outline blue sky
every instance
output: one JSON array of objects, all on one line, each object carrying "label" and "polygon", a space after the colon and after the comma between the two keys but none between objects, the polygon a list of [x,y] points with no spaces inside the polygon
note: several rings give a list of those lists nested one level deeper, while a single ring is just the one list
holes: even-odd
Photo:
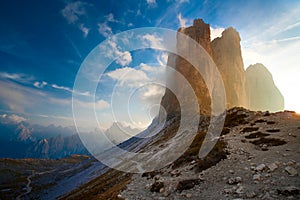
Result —
[{"label": "blue sky", "polygon": [[[0,112],[20,115],[30,122],[47,125],[51,124],[67,126],[73,126],[71,100],[74,81],[81,64],[91,50],[111,35],[134,28],[145,27],[161,27],[176,30],[181,26],[187,26],[192,24],[193,19],[201,18],[212,26],[212,37],[219,36],[223,29],[232,26],[238,30],[240,34],[245,67],[261,61],[272,73],[276,84],[283,94],[285,98],[286,109],[300,111],[300,97],[298,85],[300,78],[299,63],[300,47],[300,1],[278,1],[272,0],[258,1],[233,1],[166,0],[114,1],[65,1],[61,0],[45,1],[11,1],[1,2],[0,14]],[[125,53],[119,50],[124,59],[114,62],[102,81],[103,86],[98,87],[97,105],[102,112],[103,127],[107,128],[113,120],[103,114],[109,112],[111,107],[108,94],[113,84],[124,72],[136,68],[137,76],[151,76],[149,69],[149,62],[154,67],[166,61],[166,54],[153,51],[141,51]],[[137,125],[143,126],[149,122],[149,116],[143,117],[139,113]],[[145,92],[161,92],[161,88],[147,88]],[[84,106],[89,107],[94,105],[86,101]],[[88,123],[88,118],[82,117],[86,120],[87,126],[95,126]],[[123,123],[131,123],[122,118]],[[118,67],[124,71],[117,71]]]}]

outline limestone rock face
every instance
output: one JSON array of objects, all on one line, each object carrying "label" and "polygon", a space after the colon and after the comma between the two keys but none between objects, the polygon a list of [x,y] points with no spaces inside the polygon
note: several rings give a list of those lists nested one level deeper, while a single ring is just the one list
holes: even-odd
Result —
[{"label": "limestone rock face", "polygon": [[[203,22],[203,19],[196,19],[191,27],[183,27],[178,30],[177,39],[177,49],[178,55],[170,54],[168,58],[168,65],[177,70],[190,83],[197,98],[196,100],[199,105],[200,114],[211,114],[211,107],[212,103],[210,91],[216,94],[217,98],[225,100],[216,86],[218,81],[223,81],[226,94],[226,110],[235,107],[245,107],[254,110],[263,110],[276,111],[283,110],[284,106],[284,102],[283,97],[275,85],[272,76],[264,66],[260,64],[251,66],[245,71],[241,52],[240,39],[239,33],[232,27],[228,28],[223,32],[221,37],[210,42],[210,25]],[[181,110],[178,100],[178,96],[187,99],[185,104],[190,105],[188,101],[192,97],[188,94],[182,94],[185,90],[178,78],[175,74],[167,76],[167,81],[176,88],[176,97],[171,91],[167,89],[162,99],[161,104],[166,110],[167,115],[177,113]],[[197,49],[194,44],[190,43],[180,37],[181,32],[194,40],[203,47],[202,52]],[[211,63],[212,58],[221,76],[222,80],[218,79]],[[188,55],[189,57],[189,62],[179,55]],[[214,98],[213,104],[224,105],[222,100],[216,103]],[[194,60],[193,65],[191,64],[191,60]],[[195,63],[197,68],[200,72],[195,69]]]},{"label": "limestone rock face", "polygon": [[227,105],[226,106],[228,109],[236,106],[241,107],[247,107],[245,86],[246,82],[246,78],[245,73],[241,51],[240,42],[240,38],[239,34],[234,28],[230,27],[223,32],[221,37],[216,39],[212,41],[213,58],[222,76],[226,92]]},{"label": "limestone rock face", "polygon": [[[210,102],[211,102],[208,90],[206,85],[203,79],[197,70],[188,62],[183,58],[179,56],[171,54],[168,59],[168,65],[174,68],[188,80],[194,91],[197,97],[199,104],[199,108],[201,113],[210,113]],[[212,52],[210,40],[210,28],[209,24],[204,23],[202,19],[195,19],[192,27],[185,28],[181,28],[177,31],[189,36],[202,46],[207,53],[212,57]],[[165,94],[162,99],[161,105],[166,109],[167,114],[169,114],[180,111],[179,103],[175,95],[171,91],[167,89]],[[177,37],[177,51],[182,53],[187,54],[194,58],[199,58],[200,55],[195,55],[195,47],[187,46],[185,41],[180,41]],[[180,82],[175,78],[170,76],[168,81],[173,82],[178,90],[185,90],[181,86]],[[211,77],[211,72],[206,70],[203,74],[207,75],[207,77]]]},{"label": "limestone rock face", "polygon": [[257,63],[259,64],[251,65],[246,69],[246,88],[247,96],[249,104],[249,109],[257,111],[259,110],[262,111],[268,110],[272,112],[280,111],[284,109],[284,99],[281,93],[274,83],[272,75],[264,65]]}]

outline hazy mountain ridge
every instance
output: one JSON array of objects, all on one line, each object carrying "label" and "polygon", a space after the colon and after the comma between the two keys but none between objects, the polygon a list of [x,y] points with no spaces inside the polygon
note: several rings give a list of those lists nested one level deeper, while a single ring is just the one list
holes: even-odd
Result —
[{"label": "hazy mountain ridge", "polygon": [[[89,154],[82,142],[74,127],[64,127],[52,125],[47,126],[33,125],[25,121],[12,121],[9,117],[15,115],[5,115],[5,117],[0,118],[0,128],[2,132],[0,136],[0,157],[15,158],[61,158],[75,154]],[[128,139],[133,135],[137,134],[141,130],[115,122],[111,127],[103,132],[114,144],[118,144]],[[100,137],[97,132],[84,133],[89,134],[90,142]],[[110,144],[103,144],[103,149],[109,148]]]}]

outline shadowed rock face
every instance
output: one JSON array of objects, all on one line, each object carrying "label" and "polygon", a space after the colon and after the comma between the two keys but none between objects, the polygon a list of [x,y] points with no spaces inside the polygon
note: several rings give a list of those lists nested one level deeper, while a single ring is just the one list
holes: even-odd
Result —
[{"label": "shadowed rock face", "polygon": [[246,80],[245,73],[241,51],[240,42],[240,38],[239,34],[234,28],[230,27],[223,32],[221,37],[216,39],[212,41],[213,58],[222,76],[224,83],[226,94],[227,103],[226,108],[238,107],[247,107],[246,98],[245,84]]},{"label": "shadowed rock face", "polygon": [[249,109],[257,111],[258,110],[263,110],[261,111],[268,110],[274,112],[279,111],[284,109],[284,99],[281,93],[274,83],[272,75],[264,65],[257,63],[259,64],[251,65],[246,69],[246,88],[247,96],[249,104]]},{"label": "shadowed rock face", "polygon": [[[174,68],[186,78],[189,82],[192,87],[197,97],[201,113],[210,114],[210,106],[211,102],[209,93],[206,85],[203,79],[199,73],[191,64],[181,57],[176,55],[170,54],[168,60],[168,65]],[[202,19],[195,19],[192,27],[185,28],[181,28],[177,31],[189,36],[202,46],[209,55],[212,56],[212,52],[210,40],[210,28],[209,24],[204,23]],[[165,108],[168,115],[169,115],[175,112],[179,112],[180,110],[179,104],[174,94],[170,90],[166,90],[166,92],[162,99],[161,105]],[[182,41],[177,41],[177,51],[186,51],[184,52],[191,55],[195,58],[201,55],[194,55],[193,47],[189,47]],[[171,84],[175,84],[177,88],[180,88],[180,83],[171,76],[168,81],[171,81]],[[211,72],[207,71],[205,73],[208,77]]]}]

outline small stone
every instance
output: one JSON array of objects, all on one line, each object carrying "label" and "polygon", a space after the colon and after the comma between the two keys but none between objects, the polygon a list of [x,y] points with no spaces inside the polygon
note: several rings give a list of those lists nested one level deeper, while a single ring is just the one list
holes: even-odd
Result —
[{"label": "small stone", "polygon": [[158,191],[161,193],[162,193],[166,190],[163,188],[162,188]]},{"label": "small stone", "polygon": [[274,163],[272,163],[268,165],[269,170],[272,172],[278,168],[278,165]]},{"label": "small stone", "polygon": [[266,199],[270,199],[270,195],[267,191],[261,199],[263,200]]},{"label": "small stone", "polygon": [[294,168],[290,166],[286,166],[288,167],[285,167],[285,171],[288,172],[289,175],[292,176],[297,176],[298,174],[297,170]]},{"label": "small stone", "polygon": [[237,183],[241,183],[242,182],[242,178],[240,177],[236,177],[235,180]]},{"label": "small stone", "polygon": [[259,174],[254,174],[253,176],[253,180],[256,181],[260,181],[261,179],[261,175]]},{"label": "small stone", "polygon": [[229,185],[237,184],[242,182],[242,178],[240,177],[237,177],[233,178],[229,178],[227,182]]},{"label": "small stone", "polygon": [[257,196],[255,192],[247,192],[246,195],[247,198],[253,198]]},{"label": "small stone", "polygon": [[176,169],[177,170],[174,170],[170,172],[172,176],[179,176],[181,174],[180,170]]},{"label": "small stone", "polygon": [[164,187],[164,183],[159,181],[154,182],[151,186],[150,191],[153,192],[160,192],[160,189]]},{"label": "small stone", "polygon": [[169,196],[169,192],[168,191],[164,191],[163,195],[164,197],[168,197]]},{"label": "small stone", "polygon": [[268,146],[265,144],[260,148],[264,151],[267,151],[268,150]]},{"label": "small stone", "polygon": [[229,173],[233,174],[235,172],[233,170],[229,170]]},{"label": "small stone", "polygon": [[235,182],[233,178],[229,178],[227,182],[229,185],[235,184]]},{"label": "small stone", "polygon": [[266,166],[264,165],[266,164],[262,164],[258,165],[255,169],[256,171],[260,171],[264,170]]},{"label": "small stone", "polygon": [[244,192],[244,188],[245,187],[242,186],[238,187],[236,191],[234,192],[238,194],[243,194]]},{"label": "small stone", "polygon": [[291,151],[291,149],[287,148],[286,151]]},{"label": "small stone", "polygon": [[295,195],[300,194],[300,189],[294,186],[287,186],[289,187],[285,187],[281,189],[279,189],[277,190],[278,194],[281,194],[286,196],[291,195]]},{"label": "small stone", "polygon": [[294,165],[294,162],[290,161],[286,164],[289,166]]},{"label": "small stone", "polygon": [[191,198],[192,196],[193,195],[189,193],[187,194],[186,195],[187,198]]},{"label": "small stone", "polygon": [[224,189],[224,193],[227,194],[232,194],[233,192],[233,190],[229,188],[225,188],[227,189]]},{"label": "small stone", "polygon": [[265,174],[265,177],[271,177],[271,175],[272,174],[269,173]]}]

